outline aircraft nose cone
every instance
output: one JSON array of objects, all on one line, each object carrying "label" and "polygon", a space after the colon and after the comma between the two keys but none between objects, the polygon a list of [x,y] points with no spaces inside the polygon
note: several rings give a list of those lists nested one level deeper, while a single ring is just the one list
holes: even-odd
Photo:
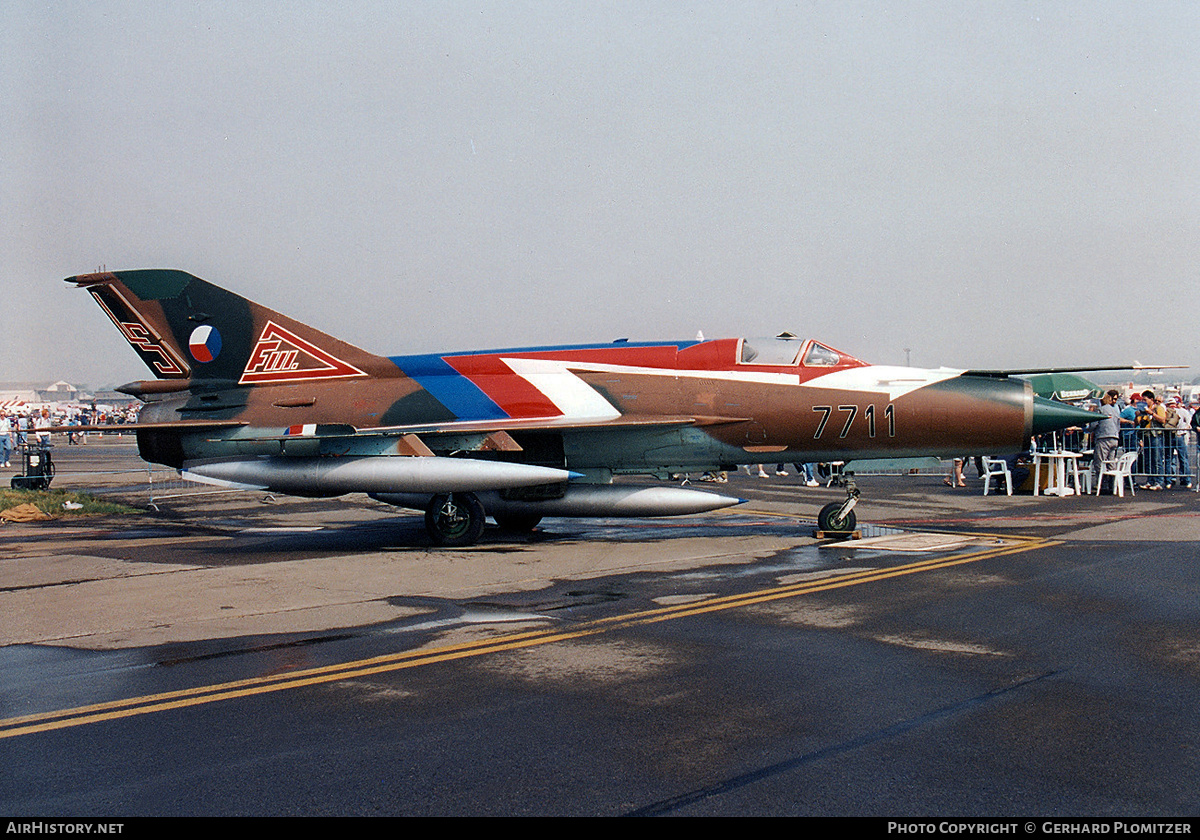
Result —
[{"label": "aircraft nose cone", "polygon": [[1034,395],[1033,401],[1032,434],[1036,436],[1068,427],[1090,424],[1100,419],[1101,415],[1067,404],[1058,402]]}]

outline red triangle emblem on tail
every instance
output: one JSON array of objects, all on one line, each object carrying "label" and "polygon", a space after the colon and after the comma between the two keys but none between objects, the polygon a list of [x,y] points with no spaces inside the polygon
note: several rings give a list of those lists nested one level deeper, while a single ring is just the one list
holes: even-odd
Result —
[{"label": "red triangle emblem on tail", "polygon": [[269,320],[252,351],[239,384],[283,383],[304,380],[366,376],[365,372],[323,350]]}]

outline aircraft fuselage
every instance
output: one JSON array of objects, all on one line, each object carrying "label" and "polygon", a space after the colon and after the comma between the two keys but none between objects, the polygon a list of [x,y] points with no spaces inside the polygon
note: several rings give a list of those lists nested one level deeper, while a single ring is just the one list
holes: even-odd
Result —
[{"label": "aircraft fuselage", "polygon": [[[388,455],[404,434],[417,434],[436,455],[477,450],[493,429],[502,428],[527,451],[540,451],[535,460],[589,473],[628,474],[710,469],[763,461],[819,461],[938,455],[952,456],[1016,451],[1027,444],[1033,400],[1024,381],[965,376],[960,372],[869,365],[840,353],[836,365],[804,366],[800,349],[823,345],[795,340],[797,361],[782,366],[738,363],[739,339],[684,344],[609,345],[390,358],[396,375],[352,380],[319,380],[205,388],[153,402],[142,412],[142,423],[239,420],[247,424],[220,432],[146,431],[143,449],[154,461],[253,455]],[[178,448],[160,443],[181,434]]]}]

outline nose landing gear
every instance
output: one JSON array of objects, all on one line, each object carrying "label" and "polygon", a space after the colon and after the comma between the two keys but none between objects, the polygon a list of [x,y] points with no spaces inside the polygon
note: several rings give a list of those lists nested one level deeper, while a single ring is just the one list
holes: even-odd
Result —
[{"label": "nose landing gear", "polygon": [[847,499],[840,503],[835,502],[828,504],[821,508],[817,518],[817,536],[838,538],[845,539],[851,537],[855,532],[857,521],[853,510],[860,494],[852,476],[846,479],[846,487]]}]

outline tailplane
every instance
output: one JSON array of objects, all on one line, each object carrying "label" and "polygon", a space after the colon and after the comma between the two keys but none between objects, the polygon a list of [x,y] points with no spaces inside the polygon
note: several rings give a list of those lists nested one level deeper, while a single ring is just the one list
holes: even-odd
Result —
[{"label": "tailplane", "polygon": [[89,291],[158,380],[210,381],[241,385],[276,384],[325,379],[348,379],[384,375],[396,368],[385,358],[377,356],[180,270],[156,269],[87,274],[66,279]]}]

